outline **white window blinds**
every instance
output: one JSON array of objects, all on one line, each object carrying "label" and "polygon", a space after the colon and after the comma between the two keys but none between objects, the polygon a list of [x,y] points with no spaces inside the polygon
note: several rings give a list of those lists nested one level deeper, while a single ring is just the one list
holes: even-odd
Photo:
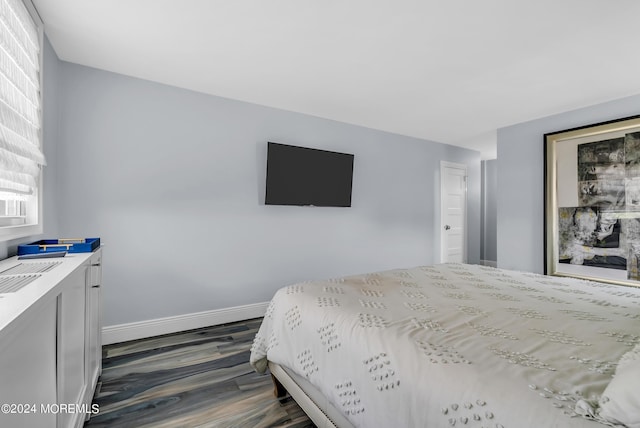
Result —
[{"label": "white window blinds", "polygon": [[0,192],[8,192],[22,194],[31,194],[38,186],[41,165],[45,165],[45,159],[41,149],[40,139],[41,117],[40,113],[39,40],[38,30],[22,0],[0,0]]}]

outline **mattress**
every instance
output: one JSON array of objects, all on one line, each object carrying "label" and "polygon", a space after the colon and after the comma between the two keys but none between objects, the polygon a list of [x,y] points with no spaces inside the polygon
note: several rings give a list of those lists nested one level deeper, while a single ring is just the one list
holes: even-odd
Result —
[{"label": "mattress", "polygon": [[308,381],[355,427],[467,426],[472,427],[597,427],[599,423],[615,425],[600,415],[601,407],[611,405],[602,398],[621,358],[635,349],[640,341],[640,289],[567,278],[545,276],[474,265],[441,264],[299,283],[281,288],[273,297],[252,347],[250,361],[257,372],[265,372],[268,360],[285,368]]}]

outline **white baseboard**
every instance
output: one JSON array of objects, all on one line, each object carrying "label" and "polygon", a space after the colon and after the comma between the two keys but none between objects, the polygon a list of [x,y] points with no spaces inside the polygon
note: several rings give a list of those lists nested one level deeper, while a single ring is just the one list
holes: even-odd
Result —
[{"label": "white baseboard", "polygon": [[263,317],[270,302],[263,302],[254,304],[181,315],[169,317],[102,327],[102,344],[105,345],[155,336],[239,321],[255,318]]},{"label": "white baseboard", "polygon": [[482,265],[489,266],[496,268],[497,268],[497,261],[485,260],[480,260],[480,264]]}]

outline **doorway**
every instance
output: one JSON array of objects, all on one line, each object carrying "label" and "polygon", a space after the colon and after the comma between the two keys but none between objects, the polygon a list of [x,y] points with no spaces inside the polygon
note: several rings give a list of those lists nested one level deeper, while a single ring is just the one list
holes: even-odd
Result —
[{"label": "doorway", "polygon": [[467,165],[441,161],[440,165],[441,209],[441,263],[451,262],[460,263],[465,263],[467,259],[466,230],[467,181]]}]

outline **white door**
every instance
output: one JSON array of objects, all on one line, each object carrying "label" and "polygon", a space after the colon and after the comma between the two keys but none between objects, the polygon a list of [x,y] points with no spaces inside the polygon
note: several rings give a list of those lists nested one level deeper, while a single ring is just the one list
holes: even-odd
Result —
[{"label": "white door", "polygon": [[450,262],[466,263],[466,210],[467,188],[466,182],[467,174],[466,165],[441,161],[441,252],[441,260],[443,263]]}]

